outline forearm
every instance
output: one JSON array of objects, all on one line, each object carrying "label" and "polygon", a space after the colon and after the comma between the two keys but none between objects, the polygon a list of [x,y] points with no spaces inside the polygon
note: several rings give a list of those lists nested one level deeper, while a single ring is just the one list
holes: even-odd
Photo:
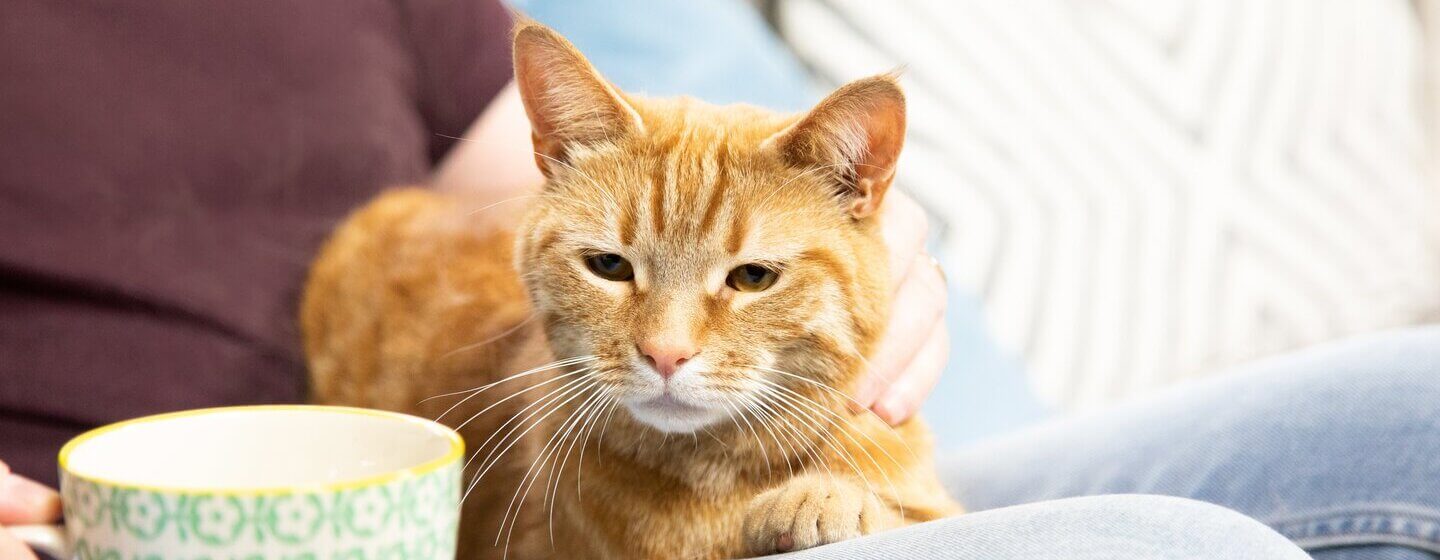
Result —
[{"label": "forearm", "polygon": [[[437,168],[431,180],[432,187],[442,192],[462,194],[478,208],[524,207],[526,195],[534,193],[545,180],[535,165],[531,136],[531,128],[514,83],[506,86]],[[514,216],[520,214],[512,210],[493,212],[496,216]]]}]

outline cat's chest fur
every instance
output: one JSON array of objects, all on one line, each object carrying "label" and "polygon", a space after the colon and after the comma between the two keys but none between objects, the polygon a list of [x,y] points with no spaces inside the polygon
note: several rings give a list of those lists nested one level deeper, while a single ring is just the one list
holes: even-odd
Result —
[{"label": "cat's chest fur", "polygon": [[[716,478],[704,487],[695,487],[653,469],[635,468],[611,454],[600,453],[587,456],[581,486],[562,496],[555,514],[564,515],[570,537],[567,548],[556,547],[556,552],[583,550],[592,555],[619,558],[729,558],[742,556],[741,526],[746,505],[759,488],[730,479]],[[565,480],[573,485],[579,469],[565,473]]]}]

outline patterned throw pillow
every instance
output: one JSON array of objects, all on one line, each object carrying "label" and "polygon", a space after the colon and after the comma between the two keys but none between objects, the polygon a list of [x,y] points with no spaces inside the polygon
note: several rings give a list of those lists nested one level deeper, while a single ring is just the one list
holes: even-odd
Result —
[{"label": "patterned throw pillow", "polygon": [[1030,383],[1048,404],[1072,410],[1110,401],[1236,362],[1353,333],[1422,321],[1440,308],[1440,249],[1426,234],[1436,217],[1437,188],[1428,174],[1420,105],[1423,37],[1412,4],[1405,0],[1022,0],[1011,2],[983,0],[781,0],[772,9],[781,32],[819,77],[831,83],[902,66],[911,108],[911,134],[899,180],[940,216],[950,277],[983,300],[988,326],[1003,346],[1025,357]]}]

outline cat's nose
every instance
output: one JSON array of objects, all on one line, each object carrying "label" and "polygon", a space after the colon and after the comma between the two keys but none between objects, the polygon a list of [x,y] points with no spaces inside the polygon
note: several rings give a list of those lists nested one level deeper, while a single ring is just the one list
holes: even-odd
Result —
[{"label": "cat's nose", "polygon": [[684,364],[700,352],[694,344],[686,341],[668,340],[647,340],[636,345],[640,353],[663,379],[668,380]]}]

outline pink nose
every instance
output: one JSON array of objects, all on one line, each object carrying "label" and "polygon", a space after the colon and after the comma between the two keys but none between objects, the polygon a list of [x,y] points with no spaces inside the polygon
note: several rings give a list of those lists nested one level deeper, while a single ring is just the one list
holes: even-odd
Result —
[{"label": "pink nose", "polygon": [[673,341],[659,341],[654,340],[641,343],[637,345],[640,352],[663,379],[668,380],[685,363],[700,351],[693,344]]}]

